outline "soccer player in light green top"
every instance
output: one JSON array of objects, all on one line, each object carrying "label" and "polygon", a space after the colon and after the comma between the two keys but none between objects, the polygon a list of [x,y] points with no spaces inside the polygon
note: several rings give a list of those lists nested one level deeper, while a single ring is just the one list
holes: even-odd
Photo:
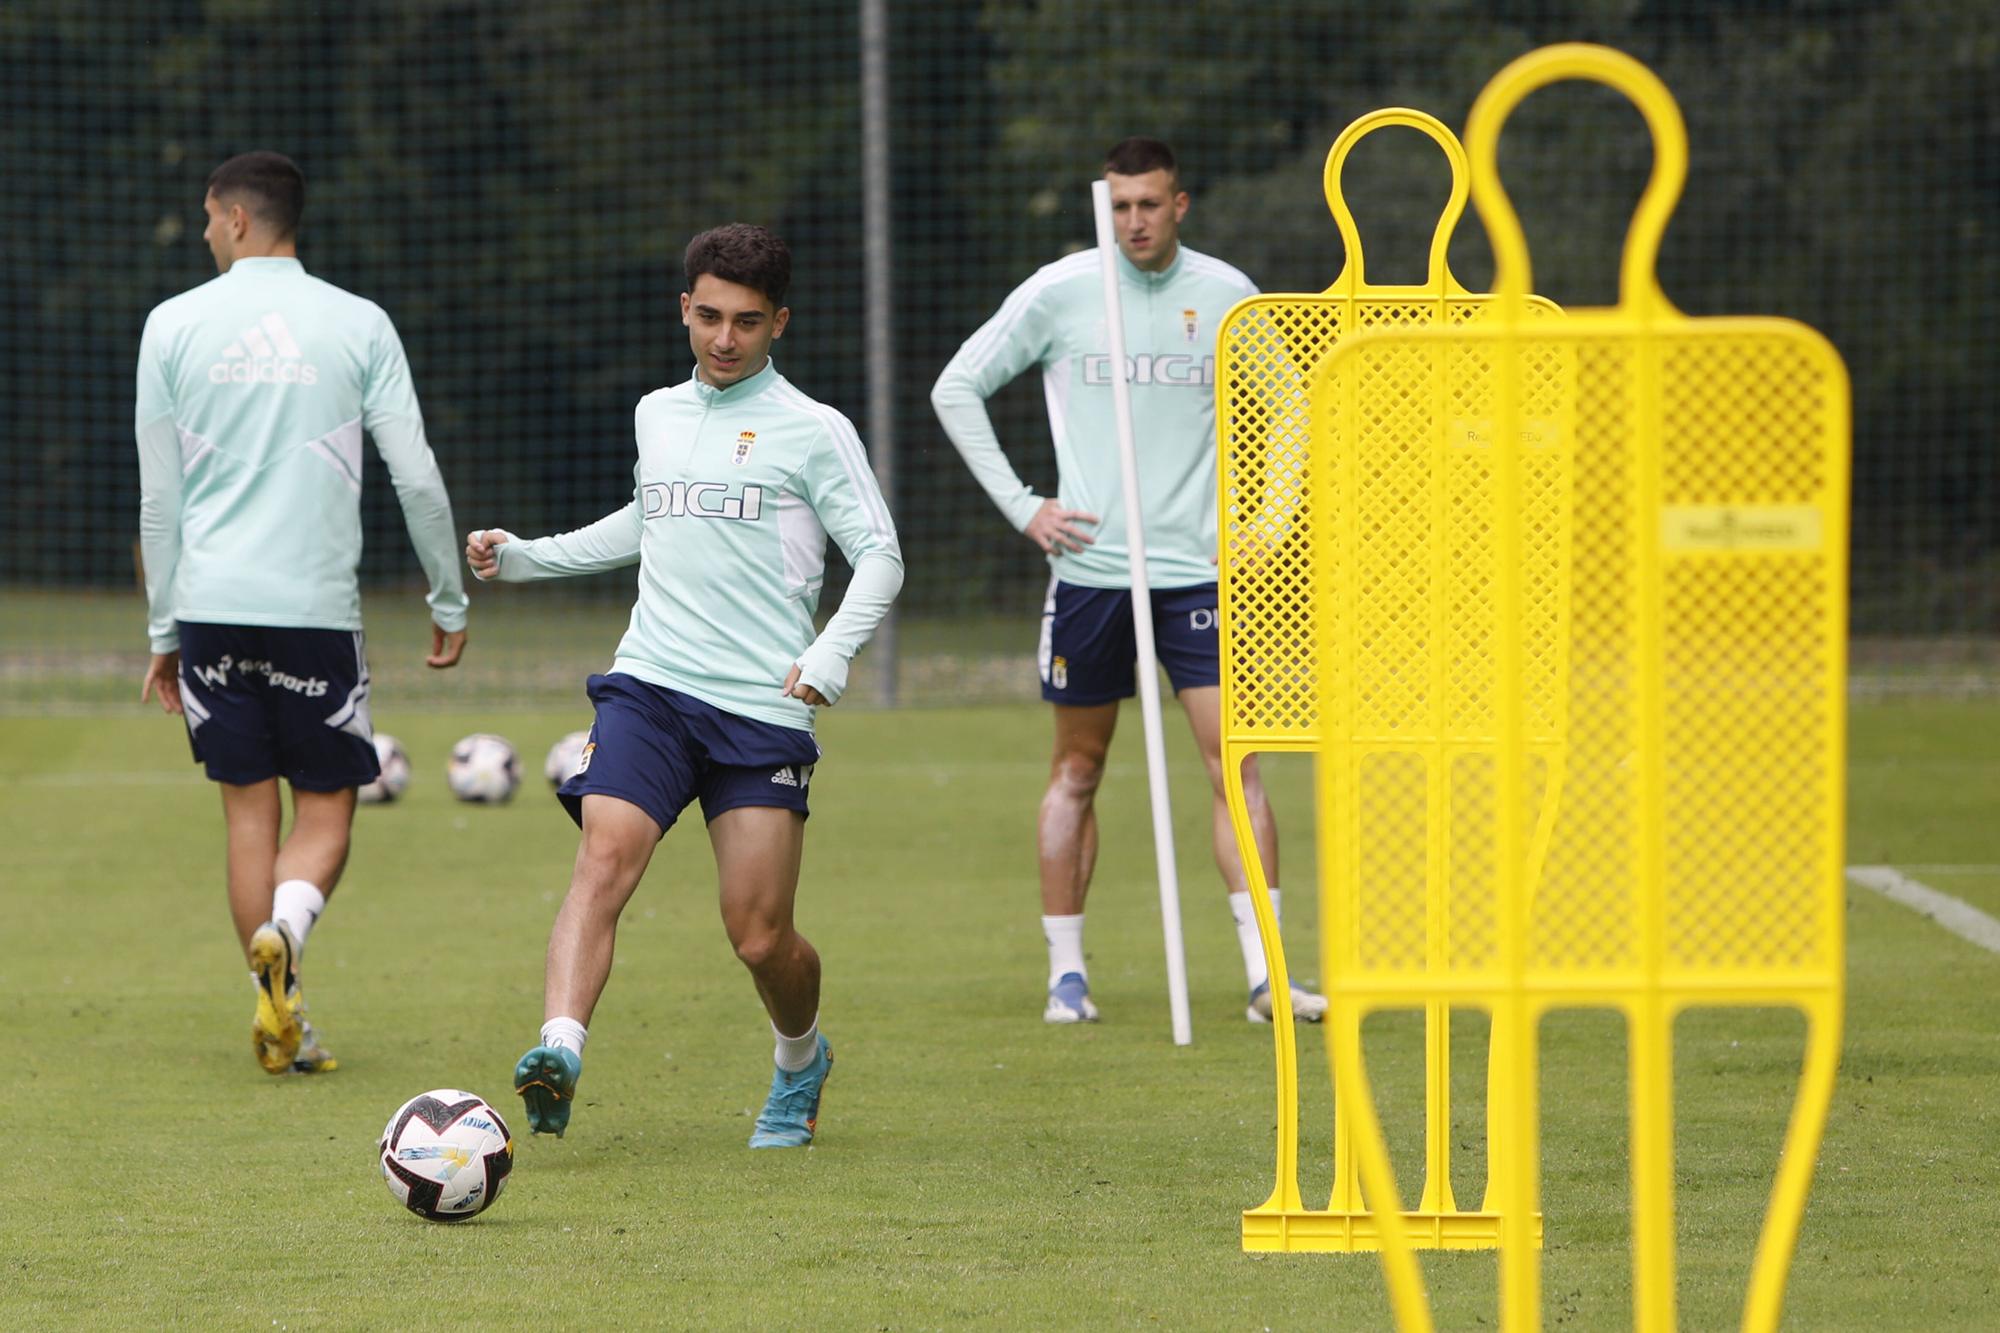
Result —
[{"label": "soccer player in light green top", "polygon": [[[429,585],[432,668],[454,666],[463,651],[467,608],[447,493],[430,450],[398,333],[380,307],[307,274],[295,251],[305,187],[297,166],[280,154],[254,151],[221,163],[207,181],[205,236],[221,276],[155,307],[144,326],[138,370],[136,421],[141,487],[140,521],[152,655],[141,693],[184,719],[194,756],[221,787],[226,826],[229,903],[257,990],[252,1049],[270,1073],[331,1071],[335,1063],[306,1021],[296,974],[301,952],[345,865],[357,788],[377,778],[356,571],[362,545],[359,510],[364,430],[388,467]],[[294,823],[282,840],[281,776],[292,787]]]},{"label": "soccer player in light green top", "polygon": [[[638,455],[630,503],[574,532],[524,542],[497,528],[471,533],[466,555],[477,576],[518,582],[638,565],[638,599],[610,670],[587,684],[596,712],[582,767],[557,793],[583,832],[572,878],[548,945],[541,1041],[518,1061],[514,1076],[533,1132],[565,1132],[590,1020],[608,978],[617,921],[666,829],[698,798],[717,862],[724,928],[760,995],[774,1032],[776,1070],[749,1142],[752,1148],[800,1147],[812,1142],[832,1050],[818,1029],[820,958],[793,922],[809,787],[817,756],[810,709],[838,702],[851,659],[881,620],[903,580],[896,533],[855,431],[844,416],[799,392],[776,371],[769,350],[788,325],[789,251],[765,228],[734,223],[699,234],[687,247],[681,312],[696,360],[692,379],[643,397],[634,414]],[[815,637],[814,622],[830,534],[854,568],[841,608]]]},{"label": "soccer player in light green top", "polygon": [[[1098,848],[1094,804],[1122,699],[1135,693],[1130,564],[1098,251],[1089,249],[1046,266],[1014,290],[994,317],[968,339],[937,379],[931,400],[950,438],[1006,519],[1047,555],[1052,573],[1043,612],[1039,659],[1043,697],[1054,705],[1055,744],[1037,827],[1042,919],[1049,960],[1045,1022],[1072,1023],[1097,1019],[1084,960],[1082,915]],[[1156,139],[1130,138],[1112,148],[1103,167],[1111,188],[1157,652],[1187,715],[1212,780],[1212,844],[1239,935],[1253,1023],[1271,1018],[1267,968],[1224,796],[1222,775],[1216,571],[1218,534],[1213,389],[1216,330],[1229,307],[1257,290],[1239,270],[1179,244],[1178,231],[1190,205],[1171,148]],[[1005,459],[984,401],[1029,367],[1040,367],[1058,465],[1058,495],[1035,495]],[[1245,766],[1245,793],[1262,862],[1277,880],[1276,828],[1253,761]],[[1294,1015],[1317,1021],[1325,1012],[1324,998],[1294,987]]]}]

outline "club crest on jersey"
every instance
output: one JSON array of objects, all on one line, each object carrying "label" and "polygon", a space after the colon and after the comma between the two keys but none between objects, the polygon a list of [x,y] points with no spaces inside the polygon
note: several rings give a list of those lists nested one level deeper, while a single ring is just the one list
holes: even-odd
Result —
[{"label": "club crest on jersey", "polygon": [[1197,342],[1199,326],[1198,312],[1193,309],[1184,309],[1182,313],[1183,327],[1186,341],[1191,344]]},{"label": "club crest on jersey", "polygon": [[733,450],[732,461],[735,465],[743,465],[747,460],[756,439],[756,432],[748,430],[739,433]]}]

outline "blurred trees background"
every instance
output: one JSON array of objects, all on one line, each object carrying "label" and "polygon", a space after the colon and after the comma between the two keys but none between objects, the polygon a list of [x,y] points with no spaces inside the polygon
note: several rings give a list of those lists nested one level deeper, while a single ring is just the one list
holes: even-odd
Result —
[{"label": "blurred trees background", "polygon": [[[695,230],[731,218],[772,224],[795,249],[794,322],[777,352],[785,374],[867,426],[862,341],[859,76],[856,5],[797,0],[720,11],[651,2],[472,4],[447,0],[7,0],[0,8],[0,155],[9,237],[0,262],[0,584],[129,583],[137,497],[130,431],[131,371],[146,310],[214,272],[198,234],[205,173],[227,154],[267,146],[295,156],[309,180],[301,253],[312,271],[383,303],[401,328],[459,518],[537,532],[576,525],[620,504],[630,488],[630,409],[641,394],[688,373],[677,305],[680,251]],[[914,576],[904,606],[911,614],[1024,613],[1038,603],[1042,565],[989,508],[931,418],[926,395],[938,367],[1032,269],[1090,241],[1087,184],[1116,138],[1150,132],[1176,144],[1195,203],[1183,237],[1275,290],[1325,287],[1343,258],[1319,191],[1325,149],[1347,121],[1380,105],[1410,104],[1460,127],[1473,95],[1504,62],[1550,40],[1606,41],[1652,65],[1680,98],[1692,139],[1690,182],[1661,256],[1666,291],[1689,313],[1777,313],[1808,321],[1833,338],[1853,372],[1856,409],[1856,631],[1878,635],[2000,632],[2000,484],[1995,463],[2000,281],[2000,6],[1980,0],[1113,0],[891,0],[899,518]],[[1651,153],[1637,113],[1602,90],[1568,86],[1537,95],[1508,127],[1501,162],[1534,248],[1538,288],[1568,306],[1613,300],[1617,251]],[[1347,176],[1374,281],[1417,280],[1448,182],[1443,158],[1414,133],[1392,132],[1356,153]],[[1031,481],[1052,480],[1038,385],[1022,381],[995,402],[1003,437]],[[369,577],[402,580],[414,569],[387,486],[368,487]],[[1469,214],[1453,239],[1453,269],[1475,290],[1491,279],[1483,233]]]}]

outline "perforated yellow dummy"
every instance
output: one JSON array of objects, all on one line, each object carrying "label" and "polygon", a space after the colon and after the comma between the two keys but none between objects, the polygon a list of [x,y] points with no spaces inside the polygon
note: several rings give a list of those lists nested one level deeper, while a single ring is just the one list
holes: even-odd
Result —
[{"label": "perforated yellow dummy", "polygon": [[[1445,1003],[1490,1009],[1495,1027],[1493,1200],[1502,1223],[1501,1322],[1514,1330],[1539,1326],[1537,1020],[1556,1007],[1616,1007],[1628,1021],[1636,1326],[1675,1327],[1671,1028],[1678,1013],[1694,1006],[1797,1006],[1809,1020],[1803,1074],[1746,1300],[1745,1327],[1773,1328],[1831,1092],[1840,1039],[1848,390],[1839,357],[1812,329],[1774,318],[1687,319],[1659,291],[1654,258],[1686,173],[1685,129],[1669,93],[1642,65],[1602,47],[1560,46],[1515,61],[1480,96],[1467,127],[1474,199],[1495,245],[1497,309],[1475,328],[1367,332],[1325,358],[1312,401],[1340,421],[1338,457],[1315,448],[1314,514],[1340,514],[1332,540],[1317,541],[1321,658],[1348,651],[1353,670],[1320,672],[1322,876],[1324,954],[1337,1114],[1350,1123],[1400,1325],[1428,1328],[1428,1307],[1370,1097],[1358,1031],[1366,1011]],[[1618,306],[1537,321],[1525,317],[1529,255],[1495,165],[1501,124],[1531,91],[1568,78],[1604,82],[1637,103],[1654,137],[1654,168],[1627,236]],[[1405,563],[1468,569],[1459,579],[1448,681],[1469,697],[1491,693],[1494,744],[1452,760],[1450,810],[1484,809],[1483,820],[1439,822],[1438,773],[1396,740],[1415,642],[1433,606],[1370,571],[1365,534],[1394,524]],[[1417,867],[1440,858],[1476,871],[1452,882],[1448,914],[1417,910]],[[1439,478],[1470,464],[1490,476],[1489,524],[1455,505]],[[1370,484],[1396,449],[1430,459],[1420,484]],[[1571,571],[1552,613],[1545,609],[1552,569]],[[1543,551],[1551,521],[1567,549],[1555,567]]]},{"label": "perforated yellow dummy", "polygon": [[[1311,397],[1317,371],[1340,340],[1367,329],[1476,325],[1492,307],[1492,296],[1467,291],[1449,271],[1445,251],[1468,198],[1466,160],[1461,144],[1441,122],[1419,111],[1392,107],[1359,118],[1336,139],[1326,160],[1323,188],[1347,256],[1342,272],[1324,293],[1260,295],[1234,306],[1219,331],[1218,405],[1221,548],[1219,576],[1223,757],[1227,797],[1271,974],[1277,1074],[1277,1164],[1274,1191],[1262,1205],[1244,1212],[1242,1239],[1247,1250],[1353,1250],[1374,1248],[1374,1225],[1362,1202],[1344,1122],[1336,1127],[1332,1190],[1326,1208],[1307,1208],[1298,1181],[1298,1081],[1287,970],[1244,797],[1242,761],[1261,751],[1314,752],[1320,742],[1321,692],[1350,645],[1336,640],[1330,657],[1322,648],[1317,619],[1328,590],[1317,586],[1313,551],[1341,516],[1315,506],[1345,504],[1345,497],[1310,497],[1307,488],[1311,460],[1338,446],[1335,417]],[[1343,167],[1362,138],[1393,126],[1427,135],[1445,155],[1451,170],[1451,190],[1431,239],[1426,280],[1416,285],[1369,285],[1357,226],[1342,192]],[[1412,1217],[1422,1243],[1452,1247],[1493,1246],[1499,1237],[1493,1213],[1460,1211],[1450,1189],[1448,1010],[1440,1003],[1428,1012],[1426,1027],[1426,1186]],[[1536,314],[1553,313],[1553,305],[1530,296],[1525,305]],[[1443,876],[1433,876],[1432,896],[1444,893]]]}]

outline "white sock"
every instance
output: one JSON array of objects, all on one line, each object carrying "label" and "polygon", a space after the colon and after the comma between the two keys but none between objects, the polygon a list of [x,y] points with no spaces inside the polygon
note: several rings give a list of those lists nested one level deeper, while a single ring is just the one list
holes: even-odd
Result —
[{"label": "white sock", "polygon": [[[1256,923],[1252,901],[1248,891],[1229,893],[1229,906],[1236,925],[1249,988],[1253,992],[1268,982],[1268,972],[1261,937]],[[1281,920],[1281,892],[1273,887],[1268,893],[1274,919]]]},{"label": "white sock", "polygon": [[806,1032],[798,1036],[787,1036],[778,1030],[774,1022],[772,1028],[775,1040],[775,1063],[780,1070],[787,1072],[797,1072],[807,1067],[817,1057],[818,1045],[817,1014]]},{"label": "white sock", "polygon": [[274,892],[272,919],[288,928],[301,954],[312,927],[325,908],[326,900],[319,888],[302,879],[291,879],[278,884]]},{"label": "white sock", "polygon": [[1080,913],[1073,915],[1052,916],[1044,914],[1041,919],[1049,954],[1049,986],[1052,990],[1062,976],[1071,973],[1087,976],[1083,950],[1084,915]]},{"label": "white sock", "polygon": [[581,1057],[587,1038],[587,1030],[583,1024],[570,1017],[558,1017],[547,1020],[540,1029],[541,1045],[568,1048]]}]

